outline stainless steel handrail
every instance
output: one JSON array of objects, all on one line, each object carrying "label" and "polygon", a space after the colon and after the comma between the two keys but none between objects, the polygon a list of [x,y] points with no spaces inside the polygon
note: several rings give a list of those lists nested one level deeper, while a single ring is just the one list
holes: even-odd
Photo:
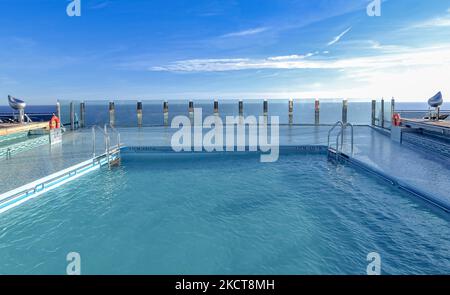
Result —
[{"label": "stainless steel handrail", "polygon": [[[339,153],[341,153],[343,149],[344,145],[344,141],[345,131],[347,127],[351,127],[351,153],[353,156],[354,150],[354,128],[353,124],[349,123],[345,123],[345,124],[340,121],[337,121],[329,131],[328,134],[328,149],[332,148],[331,147],[330,144],[330,140],[331,134],[334,129],[339,126],[341,126],[341,131],[337,134],[336,139],[336,149],[335,147],[336,154],[336,158],[338,157]],[[341,140],[341,144],[339,146],[339,139]]]},{"label": "stainless steel handrail", "polygon": [[338,121],[338,123],[337,121],[329,131],[328,134],[328,143],[327,145],[329,149],[330,147],[330,139],[332,131],[334,131],[335,128],[340,125],[341,126],[341,130],[343,129],[343,125],[344,125],[342,121]]}]

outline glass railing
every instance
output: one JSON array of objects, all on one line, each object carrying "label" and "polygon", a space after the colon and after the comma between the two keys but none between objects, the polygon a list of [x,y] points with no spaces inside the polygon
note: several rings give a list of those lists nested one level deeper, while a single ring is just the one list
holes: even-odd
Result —
[{"label": "glass railing", "polygon": [[[293,113],[289,114],[289,99],[267,100],[267,116],[278,116],[280,124],[313,125],[317,123],[321,125],[330,125],[343,119],[343,100],[320,100],[317,114],[316,109],[316,99],[293,99]],[[112,120],[116,127],[137,127],[139,122],[137,113],[138,101],[134,100],[115,100],[111,111],[109,101],[88,101],[83,102],[85,106],[84,122],[86,127],[97,125],[109,124]],[[143,100],[142,105],[142,127],[157,126],[163,126],[171,123],[174,117],[182,115],[189,116],[189,100],[167,100],[168,112],[166,118],[164,114],[164,100]],[[356,125],[371,125],[372,103],[369,99],[364,101],[347,101],[347,121]],[[67,126],[71,126],[71,104],[73,111],[73,117],[78,125],[83,117],[81,113],[81,101],[60,101],[62,123]],[[227,116],[239,116],[239,99],[218,99],[218,116],[225,121]],[[260,116],[264,115],[263,107],[264,99],[258,100],[243,100],[243,116]],[[214,100],[192,100],[194,108],[201,108],[203,120],[206,116],[214,115]],[[386,122],[390,122],[390,101],[385,103],[384,117]],[[381,102],[377,101],[377,125],[381,123]],[[389,128],[389,123],[384,126]]]}]

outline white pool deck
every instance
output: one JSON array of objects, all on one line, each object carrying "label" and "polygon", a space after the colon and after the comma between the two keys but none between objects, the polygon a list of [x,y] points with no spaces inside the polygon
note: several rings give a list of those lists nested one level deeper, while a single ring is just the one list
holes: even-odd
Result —
[{"label": "white pool deck", "polygon": [[[354,158],[375,169],[391,176],[400,182],[407,184],[421,191],[439,198],[450,203],[450,159],[437,157],[418,150],[409,148],[391,141],[390,138],[366,126],[355,127],[355,141]],[[92,134],[90,128],[74,132],[65,133],[62,145],[52,147],[46,146],[34,149],[14,156],[10,160],[0,159],[0,194],[13,189],[92,158]],[[310,145],[327,145],[327,137],[330,126],[280,126],[280,145],[285,146]],[[123,144],[129,146],[170,146],[171,136],[175,130],[163,127],[125,128],[119,129]],[[98,133],[96,143],[97,154],[104,152],[104,145],[102,136]],[[349,143],[344,150],[349,154]],[[331,140],[335,140],[334,135]]]}]

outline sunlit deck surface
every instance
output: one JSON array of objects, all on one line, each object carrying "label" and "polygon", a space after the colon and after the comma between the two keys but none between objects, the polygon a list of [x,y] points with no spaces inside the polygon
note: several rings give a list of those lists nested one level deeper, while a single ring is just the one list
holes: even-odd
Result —
[{"label": "sunlit deck surface", "polygon": [[432,121],[424,119],[403,119],[404,124],[405,124],[413,128],[420,128],[432,131],[443,131],[445,130],[446,132],[450,131],[450,121]]},{"label": "sunlit deck surface", "polygon": [[22,124],[16,123],[0,123],[0,136],[8,135],[21,132],[27,132],[33,130],[40,129],[44,129],[48,128],[48,122],[39,122],[35,123],[26,123]]},{"label": "sunlit deck surface", "polygon": [[[355,130],[355,140],[354,158],[377,170],[393,176],[399,181],[412,186],[419,190],[450,202],[450,196],[448,184],[450,183],[450,159],[433,155],[416,149],[412,149],[394,142],[387,136],[367,126],[357,126]],[[0,159],[0,165],[3,171],[0,181],[0,194],[86,160],[92,158],[92,136],[90,128],[73,132],[69,132],[64,135],[62,145],[51,147],[47,146],[35,149],[19,154],[8,160]],[[171,137],[176,130],[163,127],[149,127],[147,128],[120,128],[122,143],[129,146],[141,146],[170,147]],[[330,126],[280,126],[280,145],[285,146],[312,145],[327,145],[327,137]],[[104,153],[104,144],[103,139],[99,134],[96,141],[96,154]],[[346,145],[345,152],[350,153],[349,145]]]}]

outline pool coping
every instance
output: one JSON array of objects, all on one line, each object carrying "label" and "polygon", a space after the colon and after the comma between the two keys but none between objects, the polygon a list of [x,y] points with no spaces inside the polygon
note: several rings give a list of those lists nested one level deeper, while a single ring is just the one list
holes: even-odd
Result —
[{"label": "pool coping", "polygon": [[115,160],[119,157],[120,150],[115,151],[117,152],[106,153],[72,166],[22,186],[2,194],[0,194],[0,214],[18,206],[28,201],[65,184],[95,170],[99,169],[103,166]]},{"label": "pool coping", "polygon": [[[52,190],[95,170],[99,169],[103,166],[120,158],[120,154],[137,153],[168,152],[173,152],[172,147],[160,146],[122,146],[110,154],[103,154],[70,167],[2,194],[0,194],[0,214],[5,212],[43,194]],[[356,169],[372,174],[396,187],[429,203],[443,210],[448,213],[450,212],[450,204],[447,203],[424,191],[418,189],[413,186],[366,163],[344,153],[340,152],[336,154],[335,150],[325,145],[301,145],[297,146],[280,146],[280,152],[286,151],[306,153],[324,154],[328,159],[338,163],[347,164]],[[190,154],[199,154],[204,152],[191,152],[187,151],[181,153]]]}]

